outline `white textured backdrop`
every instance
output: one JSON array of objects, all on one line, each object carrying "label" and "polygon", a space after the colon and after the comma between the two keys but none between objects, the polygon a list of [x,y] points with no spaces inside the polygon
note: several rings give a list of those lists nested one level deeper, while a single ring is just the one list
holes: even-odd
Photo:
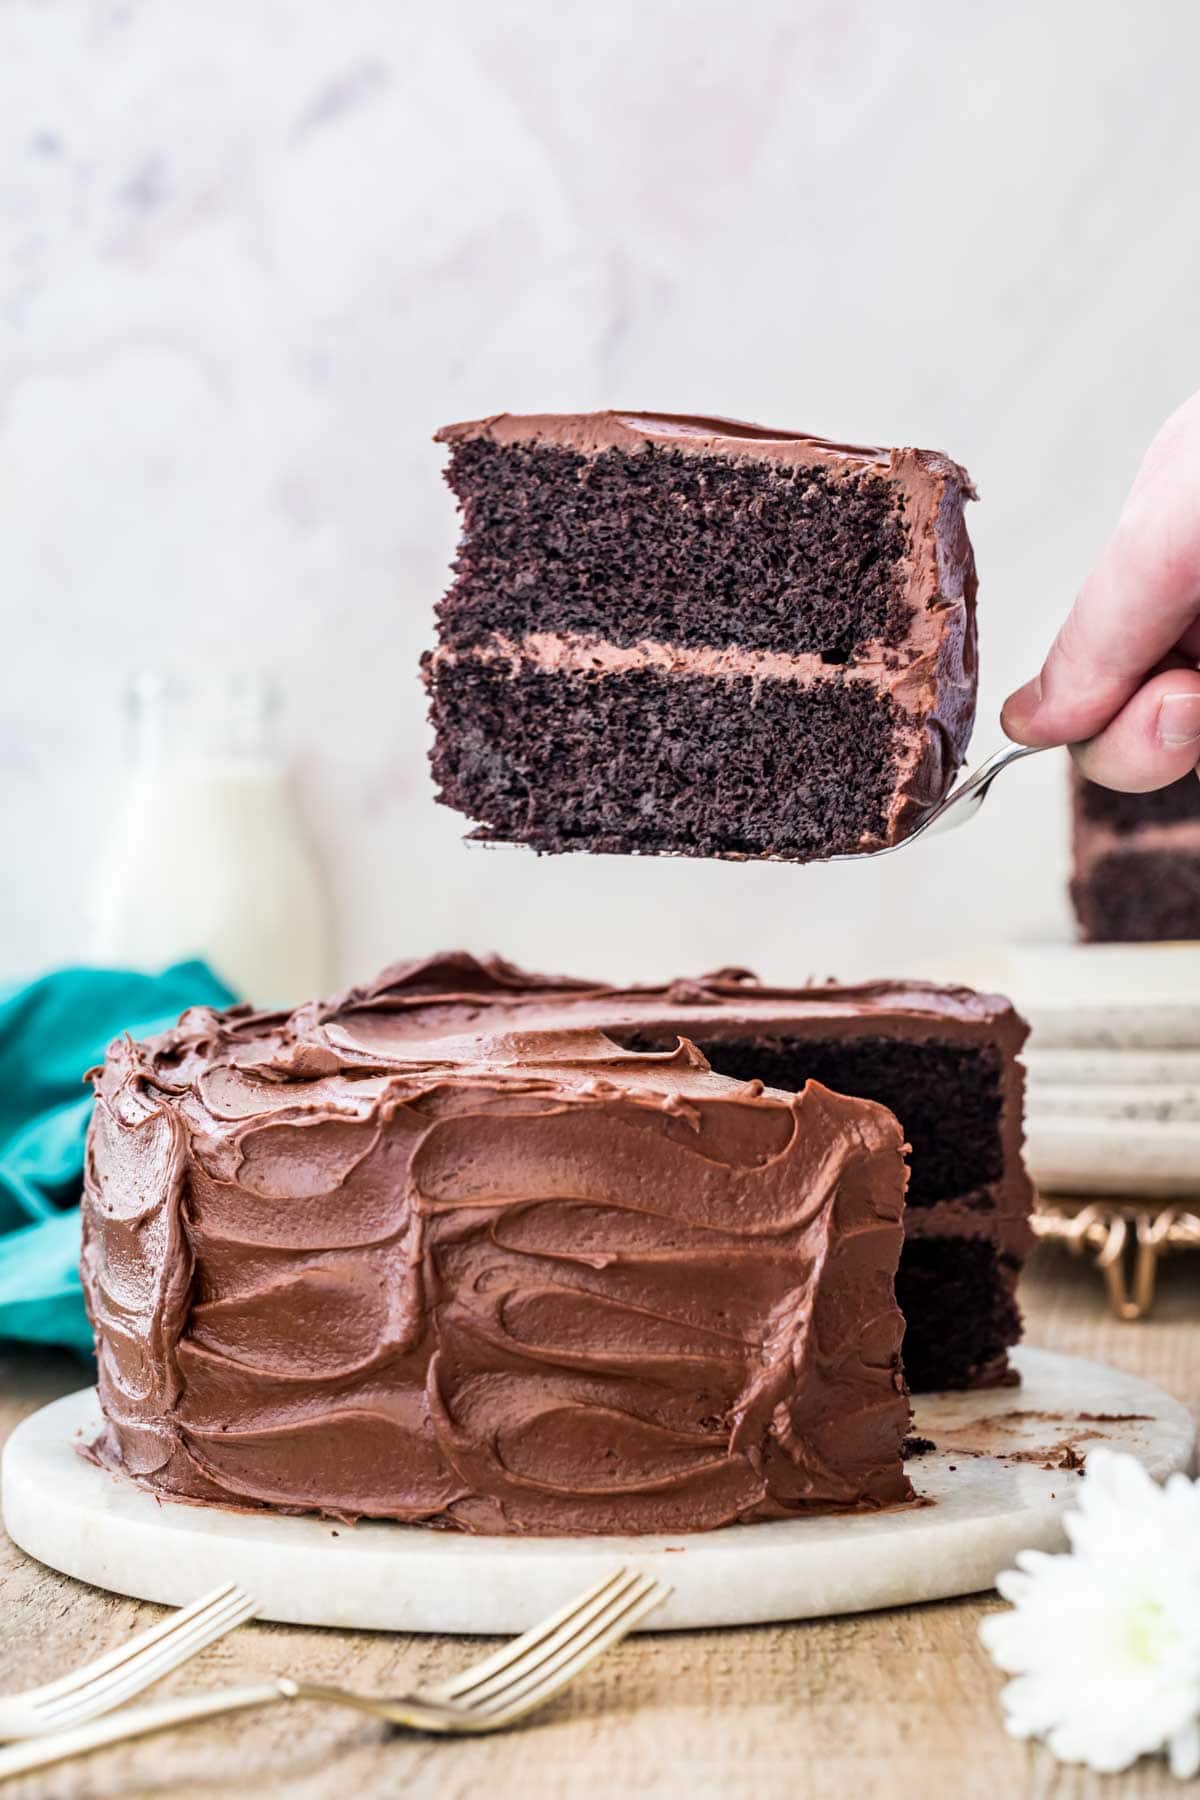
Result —
[{"label": "white textured backdrop", "polygon": [[460,846],[461,820],[432,803],[417,667],[456,532],[431,433],[442,421],[494,411],[619,406],[726,413],[850,438],[941,447],[969,465],[984,497],[970,517],[981,570],[983,682],[976,752],[998,742],[997,702],[1036,663],[1161,416],[1199,383],[1200,9],[1189,0],[1021,0],[998,7],[961,0],[513,0],[419,6],[400,0],[6,0],[0,7],[0,726],[0,972],[25,971],[80,952],[83,895],[112,800],[118,694],[139,665],[269,664],[281,674],[308,819],[334,879],[343,975],[453,941],[578,970],[638,976],[745,960],[777,975],[900,971],[949,946],[1065,932],[1063,772],[1056,757],[1018,769],[969,831],[873,864],[813,869],[487,854]]}]

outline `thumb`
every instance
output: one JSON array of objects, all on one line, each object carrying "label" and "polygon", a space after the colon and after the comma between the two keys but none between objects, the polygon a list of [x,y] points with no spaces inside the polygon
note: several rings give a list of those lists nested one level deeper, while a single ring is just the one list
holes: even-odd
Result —
[{"label": "thumb", "polygon": [[1200,614],[1200,399],[1198,395],[1169,420],[1151,446],[1114,534],[1088,576],[1038,675],[1009,697],[1002,712],[1003,729],[1017,741],[1033,745],[1077,743],[1094,737],[1113,721],[1157,664],[1183,639]]}]

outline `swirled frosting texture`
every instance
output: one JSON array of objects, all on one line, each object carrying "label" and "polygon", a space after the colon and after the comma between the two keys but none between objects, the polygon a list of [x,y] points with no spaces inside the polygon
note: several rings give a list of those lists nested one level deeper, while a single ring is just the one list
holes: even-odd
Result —
[{"label": "swirled frosting texture", "polygon": [[905,1179],[900,1128],[887,1110],[816,1086],[790,1096],[716,1077],[689,1043],[663,1054],[634,1055],[591,1029],[517,1027],[409,1046],[366,1041],[348,1027],[372,1016],[365,993],[285,1017],[191,1011],[166,1038],[114,1044],[96,1082],[85,1191],[83,1279],[96,1334],[105,1427],[94,1456],[168,1497],[425,1523],[487,1533],[677,1532],[821,1509],[887,1505],[910,1497],[899,1454],[909,1412],[897,1370],[902,1325],[892,1292]]},{"label": "swirled frosting texture", "polygon": [[[911,1144],[911,1176],[904,1216],[906,1243],[897,1285],[906,1319],[906,1377],[918,1391],[959,1385],[980,1386],[1012,1379],[1006,1351],[1021,1335],[1016,1291],[1020,1267],[1031,1247],[1033,1191],[1022,1160],[1024,1072],[1019,1056],[1028,1028],[1003,996],[920,981],[826,982],[794,987],[767,985],[740,967],[660,984],[622,988],[560,976],[531,975],[500,960],[456,952],[395,965],[370,982],[313,1011],[312,1021],[343,1054],[422,1054],[440,1040],[567,1025],[604,1033],[639,1050],[667,1049],[681,1038],[697,1044],[716,1069],[730,1076],[765,1076],[791,1091],[812,1076],[844,1092],[867,1095],[893,1108]],[[963,1353],[964,1334],[974,1330],[978,1350]]]},{"label": "swirled frosting texture", "polygon": [[893,980],[844,985],[830,981],[797,987],[767,985],[745,968],[727,968],[658,985],[619,987],[567,976],[529,973],[494,956],[480,960],[462,951],[394,964],[370,982],[305,1011],[306,1027],[340,1057],[419,1056],[436,1044],[558,1025],[668,1043],[678,1037],[706,1045],[717,1062],[714,1045],[748,1037],[934,1041],[962,1050],[993,1049],[999,1059],[1001,1176],[981,1190],[905,1212],[908,1235],[978,1235],[986,1228],[1006,1255],[1023,1258],[1031,1247],[1032,1188],[1023,1165],[1024,1070],[1018,1057],[1029,1029],[1005,997],[955,985]]}]

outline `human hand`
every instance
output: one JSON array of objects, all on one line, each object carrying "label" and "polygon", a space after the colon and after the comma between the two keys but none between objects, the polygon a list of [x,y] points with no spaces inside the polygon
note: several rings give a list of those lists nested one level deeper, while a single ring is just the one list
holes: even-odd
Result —
[{"label": "human hand", "polygon": [[1018,743],[1039,746],[1068,744],[1083,773],[1094,782],[1120,791],[1143,792],[1162,787],[1195,769],[1200,758],[1200,440],[1200,397],[1198,393],[1167,420],[1148,450],[1111,539],[1085,581],[1037,677],[1010,695],[1002,711],[1003,730]]}]

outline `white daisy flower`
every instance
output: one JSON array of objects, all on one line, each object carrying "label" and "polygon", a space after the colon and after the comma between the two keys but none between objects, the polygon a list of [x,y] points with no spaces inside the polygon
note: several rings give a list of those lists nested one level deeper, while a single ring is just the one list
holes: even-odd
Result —
[{"label": "white daisy flower", "polygon": [[1173,1774],[1188,1778],[1200,1771],[1200,1485],[1177,1473],[1161,1488],[1130,1455],[1099,1449],[1089,1454],[1076,1510],[1064,1518],[1071,1551],[1058,1556],[1030,1550],[1017,1555],[1017,1569],[1002,1573],[996,1585],[1013,1610],[984,1619],[979,1634],[999,1668],[1014,1676],[1001,1695],[1008,1731],[1016,1737],[1041,1737],[1061,1761],[1086,1763],[1097,1772],[1123,1771],[1143,1755],[1166,1750]]}]

